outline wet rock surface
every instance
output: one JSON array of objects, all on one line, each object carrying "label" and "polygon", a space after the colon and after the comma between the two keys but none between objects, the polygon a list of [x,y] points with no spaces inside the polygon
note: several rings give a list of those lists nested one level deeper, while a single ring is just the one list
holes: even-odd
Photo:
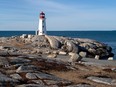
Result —
[{"label": "wet rock surface", "polygon": [[[94,60],[94,58],[97,54],[99,57],[99,59],[106,59],[113,56],[111,47],[104,44],[96,41],[95,40],[76,38],[61,37],[55,36],[47,36],[25,35],[13,37],[6,38],[8,37],[0,38],[0,87],[99,87],[103,87],[116,86],[115,79],[116,81],[116,75],[115,77],[116,71],[116,65],[115,61],[109,61],[108,63],[107,59],[105,62],[98,60]],[[107,77],[107,76],[110,78],[100,77],[99,77],[101,74]],[[93,58],[93,60],[85,58],[85,57],[89,57]],[[72,64],[70,63],[74,63],[74,65]]]}]

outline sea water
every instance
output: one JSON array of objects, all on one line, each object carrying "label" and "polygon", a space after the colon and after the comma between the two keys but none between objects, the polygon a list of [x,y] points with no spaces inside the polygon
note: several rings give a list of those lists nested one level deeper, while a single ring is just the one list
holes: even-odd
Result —
[{"label": "sea water", "polygon": [[[114,59],[116,60],[116,31],[48,31],[47,34],[49,35],[62,36],[76,38],[87,38],[96,40],[104,43],[107,44],[113,48],[113,52],[115,55]],[[0,31],[0,37],[6,37],[15,36],[19,36],[23,34],[33,34],[34,36],[35,32],[36,31]]]}]

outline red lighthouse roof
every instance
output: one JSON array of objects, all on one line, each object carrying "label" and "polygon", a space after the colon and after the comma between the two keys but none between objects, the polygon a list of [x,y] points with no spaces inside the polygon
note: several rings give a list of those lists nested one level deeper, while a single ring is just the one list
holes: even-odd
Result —
[{"label": "red lighthouse roof", "polygon": [[45,13],[43,12],[40,13],[40,18],[43,19],[45,18]]},{"label": "red lighthouse roof", "polygon": [[45,13],[43,12],[41,12],[40,15],[45,15]]}]

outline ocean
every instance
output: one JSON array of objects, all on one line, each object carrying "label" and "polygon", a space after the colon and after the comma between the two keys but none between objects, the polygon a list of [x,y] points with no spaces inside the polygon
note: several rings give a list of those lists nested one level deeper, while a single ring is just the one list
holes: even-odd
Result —
[{"label": "ocean", "polygon": [[[104,43],[107,44],[113,48],[113,53],[115,54],[114,58],[116,61],[116,31],[48,31],[47,33],[48,35],[63,36],[75,38],[87,38],[96,40]],[[23,34],[33,34],[34,36],[35,32],[36,31],[0,31],[0,37],[6,37],[15,36],[19,36]]]}]

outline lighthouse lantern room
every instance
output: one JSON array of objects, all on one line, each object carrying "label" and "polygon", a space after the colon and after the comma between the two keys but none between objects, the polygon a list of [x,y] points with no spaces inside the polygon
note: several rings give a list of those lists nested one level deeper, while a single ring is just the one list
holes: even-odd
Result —
[{"label": "lighthouse lantern room", "polygon": [[36,35],[46,35],[47,31],[46,33],[46,22],[45,13],[43,12],[41,12],[39,18],[39,24],[38,29]]}]

